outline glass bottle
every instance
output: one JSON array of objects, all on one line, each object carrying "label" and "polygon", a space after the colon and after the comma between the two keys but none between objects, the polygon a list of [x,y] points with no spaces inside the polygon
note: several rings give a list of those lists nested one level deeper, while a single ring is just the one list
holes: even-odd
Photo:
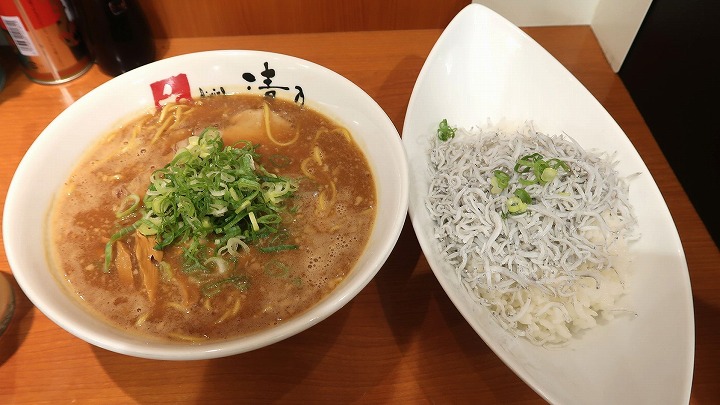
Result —
[{"label": "glass bottle", "polygon": [[73,0],[79,17],[81,29],[86,40],[95,57],[95,61],[104,73],[112,76],[116,76],[153,61],[157,55],[151,30],[142,9],[137,0]]}]

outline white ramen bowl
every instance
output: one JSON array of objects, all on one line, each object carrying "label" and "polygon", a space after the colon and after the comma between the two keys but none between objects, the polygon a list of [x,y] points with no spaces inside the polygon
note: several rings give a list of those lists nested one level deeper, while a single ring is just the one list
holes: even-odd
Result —
[{"label": "white ramen bowl", "polygon": [[[383,265],[395,245],[406,217],[408,200],[408,174],[406,158],[398,132],[386,114],[374,100],[355,84],[333,71],[308,61],[285,55],[258,51],[228,50],[194,53],[161,60],[121,75],[98,87],[77,101],[50,123],[29,149],[19,165],[10,185],[4,209],[3,234],[6,252],[13,274],[22,290],[38,309],[63,329],[92,344],[114,352],[145,358],[172,360],[190,360],[223,357],[261,348],[299,333],[325,319],[345,305],[367,285]],[[295,100],[326,115],[348,128],[367,158],[374,173],[378,201],[375,225],[365,250],[353,270],[328,296],[308,310],[277,326],[243,337],[204,344],[155,343],[128,333],[90,314],[59,281],[61,276],[49,265],[46,255],[46,222],[52,199],[82,154],[105,133],[147,109],[182,94],[195,98],[225,93],[262,94],[275,90],[275,96]]]}]

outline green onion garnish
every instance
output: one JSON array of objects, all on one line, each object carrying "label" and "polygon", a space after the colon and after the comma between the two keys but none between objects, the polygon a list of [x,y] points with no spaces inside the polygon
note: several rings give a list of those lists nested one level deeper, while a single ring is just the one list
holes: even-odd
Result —
[{"label": "green onion garnish", "polygon": [[455,128],[449,126],[447,119],[443,119],[440,123],[438,128],[437,133],[438,138],[442,141],[446,141],[452,138],[454,138],[456,130]]},{"label": "green onion garnish", "polygon": [[273,260],[265,264],[264,269],[265,274],[270,277],[284,279],[288,279],[292,285],[297,287],[301,287],[303,283],[301,278],[296,276],[292,276],[290,267],[286,264],[277,260]]},{"label": "green onion garnish", "polygon": [[121,229],[113,234],[110,239],[106,244],[104,252],[103,272],[108,273],[110,269],[110,264],[112,260],[112,249],[115,242],[123,238],[129,234],[135,231],[140,223],[139,221],[131,225]]},{"label": "green onion garnish", "polygon": [[[215,128],[207,128],[198,136],[190,136],[188,145],[177,153],[171,162],[151,175],[151,182],[143,200],[143,216],[132,225],[113,235],[107,245],[103,270],[107,272],[112,258],[112,244],[136,229],[146,236],[155,235],[156,251],[176,242],[183,243],[184,271],[190,273],[198,271],[209,272],[206,263],[216,263],[207,260],[223,248],[222,242],[237,244],[238,239],[250,244],[278,232],[281,219],[280,213],[285,209],[285,202],[292,197],[297,189],[297,181],[267,172],[258,162],[259,155],[256,151],[257,146],[249,142],[241,142],[231,146],[224,146],[220,132]],[[205,240],[219,240],[214,253],[208,250]],[[137,207],[133,205],[117,214],[123,216],[135,211]],[[275,247],[276,252],[289,247]]]},{"label": "green onion garnish", "polygon": [[278,252],[280,251],[291,250],[295,250],[299,248],[299,246],[297,245],[286,244],[284,245],[279,245],[263,247],[258,247],[258,250],[264,253]]},{"label": "green onion garnish", "polygon": [[[493,171],[493,176],[489,181],[491,186],[490,193],[495,194],[499,194],[506,189],[512,191],[512,195],[506,201],[506,205],[507,211],[502,214],[503,219],[509,215],[518,215],[527,211],[527,206],[533,203],[533,198],[524,187],[536,184],[544,185],[554,180],[557,177],[559,169],[568,172],[571,170],[567,163],[557,158],[553,158],[546,160],[540,153],[533,153],[522,157],[518,159],[513,169],[510,173],[502,168]],[[515,178],[520,187],[511,187],[511,182]]]},{"label": "green onion garnish", "polygon": [[247,276],[241,275],[235,275],[221,280],[204,284],[201,288],[202,294],[206,297],[211,297],[219,294],[226,285],[232,286],[236,288],[242,292],[247,291],[250,285],[250,280]]},{"label": "green onion garnish", "polygon": [[521,175],[526,174],[528,175],[517,179],[523,185],[541,184],[542,185],[549,183],[556,177],[559,169],[569,172],[569,166],[561,160],[554,158],[548,160],[544,160],[543,156],[538,153],[534,153],[522,157],[518,160],[513,170]]},{"label": "green onion garnish", "polygon": [[527,204],[531,204],[532,202],[532,198],[528,192],[525,189],[519,188],[515,190],[513,194],[520,199],[523,203]]},{"label": "green onion garnish", "polygon": [[510,215],[518,215],[523,213],[527,211],[527,204],[521,200],[522,199],[516,196],[511,196],[506,202],[507,210]]},{"label": "green onion garnish", "polygon": [[489,180],[492,186],[491,193],[498,194],[508,187],[511,177],[505,172],[501,170],[496,170],[493,172],[494,176]]},{"label": "green onion garnish", "polygon": [[123,200],[120,206],[121,207],[116,213],[116,218],[122,218],[134,212],[139,207],[140,197],[136,194],[130,194]]},{"label": "green onion garnish", "polygon": [[282,278],[289,277],[290,273],[290,268],[284,263],[277,260],[272,260],[265,264],[264,269],[265,275],[276,278]]}]

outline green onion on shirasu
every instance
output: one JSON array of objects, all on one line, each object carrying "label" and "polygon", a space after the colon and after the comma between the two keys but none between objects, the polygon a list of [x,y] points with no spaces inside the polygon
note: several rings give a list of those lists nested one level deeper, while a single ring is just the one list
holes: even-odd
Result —
[{"label": "green onion on shirasu", "polygon": [[[623,294],[627,243],[638,238],[636,223],[628,197],[628,181],[617,174],[613,155],[586,151],[568,136],[548,136],[529,127],[514,134],[458,129],[455,139],[434,139],[430,155],[430,187],[426,205],[434,224],[434,234],[439,243],[443,258],[456,269],[459,280],[477,301],[488,308],[504,328],[537,344],[550,346],[566,344],[575,332],[595,326],[599,317],[610,319],[615,311],[624,311],[616,306],[617,299]],[[534,175],[528,167],[541,167]]]},{"label": "green onion on shirasu", "polygon": [[[160,250],[174,243],[180,243],[184,248],[184,272],[200,271],[207,272],[211,264],[222,272],[224,261],[223,256],[233,257],[248,249],[248,245],[264,239],[277,243],[260,247],[264,251],[296,249],[296,245],[275,242],[282,239],[281,212],[287,199],[292,197],[297,188],[297,181],[270,173],[255,161],[260,157],[255,150],[257,146],[247,142],[232,146],[224,146],[220,132],[215,128],[207,128],[198,136],[191,136],[187,146],[179,150],[171,162],[164,167],[153,172],[142,206],[142,218],[115,233],[106,246],[105,268],[107,272],[111,261],[113,243],[136,230],[146,236],[155,236],[155,249]],[[214,242],[215,252],[208,252],[209,240]]]}]

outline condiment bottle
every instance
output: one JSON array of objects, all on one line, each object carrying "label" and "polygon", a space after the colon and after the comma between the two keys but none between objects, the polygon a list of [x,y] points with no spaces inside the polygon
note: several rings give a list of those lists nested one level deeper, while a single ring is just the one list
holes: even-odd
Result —
[{"label": "condiment bottle", "polygon": [[33,81],[44,84],[55,84],[67,82],[80,76],[92,67],[92,60],[76,28],[75,13],[60,0],[33,1],[29,0],[0,0],[0,33],[5,35],[18,56],[22,70]]},{"label": "condiment bottle", "polygon": [[73,0],[78,12],[82,32],[95,57],[95,61],[104,73],[112,76],[116,76],[153,61],[157,55],[151,30],[142,9],[136,0]]}]

